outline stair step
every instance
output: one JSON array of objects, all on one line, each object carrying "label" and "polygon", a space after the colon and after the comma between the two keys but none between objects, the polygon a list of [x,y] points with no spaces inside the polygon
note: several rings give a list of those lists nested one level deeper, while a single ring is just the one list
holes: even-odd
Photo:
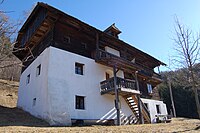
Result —
[{"label": "stair step", "polygon": [[129,100],[130,99],[132,99],[132,97],[127,97],[129,98],[125,98]]},{"label": "stair step", "polygon": [[131,108],[139,108],[136,106],[131,106]]},{"label": "stair step", "polygon": [[130,107],[134,109],[137,108],[138,110],[138,107],[136,106],[132,106]]},{"label": "stair step", "polygon": [[134,102],[128,102],[131,104],[138,105]]},{"label": "stair step", "polygon": [[134,103],[130,102],[128,103],[132,105],[137,105],[137,104],[133,102]]},{"label": "stair step", "polygon": [[137,105],[135,104],[127,104],[132,107],[137,107]]},{"label": "stair step", "polygon": [[129,102],[129,103],[132,102],[134,103],[136,101],[132,100],[125,100]]},{"label": "stair step", "polygon": [[[124,97],[124,99],[132,111],[134,115],[129,120],[129,124],[134,124],[132,123],[137,124],[138,124],[139,120],[139,115],[138,100],[139,100],[136,95],[132,95],[134,96],[128,96]],[[150,123],[150,121],[148,117],[150,116],[146,116],[146,113],[144,116],[145,111],[144,113],[144,109],[141,113],[143,114],[144,118],[144,122],[146,123]]]}]

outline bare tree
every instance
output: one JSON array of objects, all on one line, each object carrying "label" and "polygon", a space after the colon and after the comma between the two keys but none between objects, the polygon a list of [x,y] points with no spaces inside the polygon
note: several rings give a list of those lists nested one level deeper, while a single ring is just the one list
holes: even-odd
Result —
[{"label": "bare tree", "polygon": [[[7,14],[12,12],[10,11],[1,11],[0,9],[0,78],[8,79],[13,80],[18,80],[20,75],[21,67],[23,67],[23,62],[26,62],[34,59],[34,57],[30,49],[28,48],[14,48],[14,46],[16,42],[16,38],[17,32],[23,21],[21,20],[14,21],[9,19],[8,15]],[[23,51],[24,49],[25,51],[29,50],[30,55],[22,61],[21,61],[13,55],[13,53],[21,51]],[[0,0],[0,5],[4,3],[4,0]],[[26,18],[28,14],[27,15],[23,14]]]},{"label": "bare tree", "polygon": [[182,82],[186,82],[191,86],[194,93],[197,110],[199,118],[200,118],[200,107],[197,89],[198,89],[198,79],[196,78],[196,74],[194,70],[194,65],[199,62],[200,46],[199,42],[200,38],[200,35],[198,34],[197,33],[195,37],[193,33],[189,28],[187,28],[179,22],[179,21],[176,17],[175,22],[176,26],[175,27],[175,33],[176,35],[173,40],[174,40],[175,44],[175,50],[177,54],[176,58],[174,60],[175,62],[188,70],[186,76],[187,74],[188,80]]},{"label": "bare tree", "polygon": [[16,33],[17,29],[20,23],[12,21],[12,23],[4,12],[0,12],[0,78],[14,80],[12,79],[16,80],[19,78],[20,72],[21,67],[18,65],[21,65],[21,61],[16,58],[12,53],[13,51],[13,47],[15,43],[15,41],[14,37]]}]

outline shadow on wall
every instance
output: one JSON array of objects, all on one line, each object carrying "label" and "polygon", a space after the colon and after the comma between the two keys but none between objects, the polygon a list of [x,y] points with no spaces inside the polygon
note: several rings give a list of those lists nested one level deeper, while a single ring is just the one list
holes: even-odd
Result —
[{"label": "shadow on wall", "polygon": [[6,107],[2,106],[0,106],[0,127],[3,126],[29,126],[34,127],[32,126],[37,127],[48,127],[49,125],[48,123],[29,114],[30,113],[24,112],[24,111],[20,109],[15,107],[13,108]]}]

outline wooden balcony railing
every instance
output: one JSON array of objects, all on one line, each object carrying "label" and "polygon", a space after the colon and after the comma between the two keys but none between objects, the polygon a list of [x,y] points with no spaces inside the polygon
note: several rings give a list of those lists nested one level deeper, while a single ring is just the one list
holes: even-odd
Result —
[{"label": "wooden balcony railing", "polygon": [[143,75],[149,77],[153,77],[154,79],[161,80],[161,76],[160,75],[156,73],[151,69],[146,66],[143,65],[136,62],[134,63],[128,60],[123,58],[110,53],[100,49],[96,50],[96,56],[95,61],[104,65],[106,65],[111,67],[114,65],[112,64],[117,64],[119,68],[127,71],[130,71],[131,73],[135,71],[138,71],[138,74]]},{"label": "wooden balcony railing", "polygon": [[[127,92],[137,91],[136,86],[136,84],[134,80],[123,79],[123,78],[118,77],[116,78],[117,80],[117,86],[118,90],[122,92],[123,91],[129,90]],[[104,81],[100,82],[101,88],[101,94],[110,93],[114,93],[114,79],[113,77],[109,79]]]}]

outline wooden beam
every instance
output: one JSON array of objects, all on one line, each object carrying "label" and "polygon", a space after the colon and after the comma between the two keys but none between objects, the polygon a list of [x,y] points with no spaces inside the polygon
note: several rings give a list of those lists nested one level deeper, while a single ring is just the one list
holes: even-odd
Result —
[{"label": "wooden beam", "polygon": [[117,72],[115,64],[113,67],[114,81],[115,95],[115,106],[117,113],[117,124],[118,126],[121,125],[120,114],[120,106],[119,95],[119,91],[117,85],[117,79],[116,74]]},{"label": "wooden beam", "polygon": [[[140,95],[137,95],[138,105],[139,116],[140,124],[144,124],[144,121],[142,113],[142,109],[140,99]],[[135,74],[135,78],[137,90],[140,91],[139,87],[139,83],[137,77],[138,71],[136,71]]]}]

